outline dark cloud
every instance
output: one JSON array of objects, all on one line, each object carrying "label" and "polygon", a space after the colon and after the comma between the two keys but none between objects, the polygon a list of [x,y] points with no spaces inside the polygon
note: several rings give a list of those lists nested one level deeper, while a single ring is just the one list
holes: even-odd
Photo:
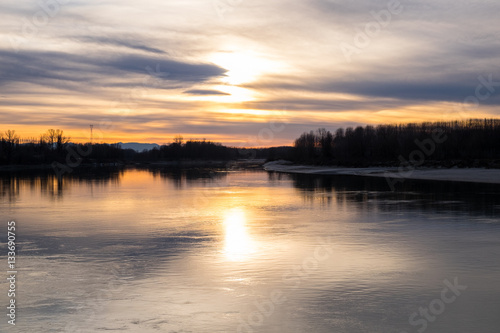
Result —
[{"label": "dark cloud", "polygon": [[188,90],[184,92],[185,94],[198,95],[230,95],[230,94],[216,90],[202,89],[191,89],[193,90]]},{"label": "dark cloud", "polygon": [[[488,105],[500,105],[500,70],[486,65],[476,65],[474,69],[464,65],[458,65],[454,62],[445,58],[439,59],[429,57],[419,62],[413,59],[404,59],[401,64],[389,65],[385,64],[344,75],[334,78],[323,77],[294,79],[286,78],[271,78],[266,81],[244,85],[248,88],[273,91],[275,96],[293,93],[340,93],[363,97],[366,99],[355,101],[343,100],[331,101],[328,96],[318,99],[311,99],[292,97],[280,98],[282,103],[288,99],[290,105],[308,105],[315,110],[347,110],[360,109],[364,103],[364,108],[370,109],[374,106],[381,108],[402,106],[409,103],[436,102],[463,102],[467,97],[476,95],[476,89],[485,81],[492,81],[491,92],[482,87],[481,94],[491,93],[487,99],[481,100],[481,104]],[[366,98],[372,98],[367,104]],[[368,106],[371,102],[372,107]]]},{"label": "dark cloud", "polygon": [[385,80],[381,78],[379,81],[359,81],[355,82],[349,81],[331,82],[316,86],[317,90],[348,93],[360,96],[392,98],[401,100],[422,101],[440,101],[459,102],[469,95],[474,94],[475,85],[473,80],[471,83],[451,82],[410,82]]},{"label": "dark cloud", "polygon": [[[116,46],[142,51],[159,54],[166,54],[166,52],[160,49],[148,46],[141,43],[133,38],[128,39],[123,37],[115,37],[93,36],[88,36],[84,37],[78,37],[77,40],[86,43],[92,43],[99,44],[103,45]],[[135,39],[139,39],[137,36]]]},{"label": "dark cloud", "polygon": [[94,64],[126,72],[133,72],[141,74],[145,73],[163,79],[187,82],[201,82],[224,76],[227,70],[212,64],[196,64],[177,61],[162,57],[151,57],[139,55],[125,55],[127,56],[110,57],[106,60],[102,61],[96,59]]},{"label": "dark cloud", "polygon": [[8,85],[17,82],[28,83],[64,89],[77,89],[74,83],[81,83],[78,87],[81,91],[104,86],[114,86],[111,82],[126,78],[125,84],[132,86],[151,86],[162,89],[163,83],[179,82],[185,84],[193,84],[223,77],[226,70],[213,64],[193,63],[184,62],[170,59],[164,56],[101,54],[94,54],[82,55],[70,53],[57,52],[25,51],[19,54],[9,50],[0,50],[0,86]]},{"label": "dark cloud", "polygon": [[322,99],[316,98],[300,98],[280,97],[282,98],[266,99],[254,102],[249,102],[245,103],[245,107],[251,109],[277,110],[298,111],[311,111],[334,112],[339,112],[357,110],[371,110],[373,111],[386,108],[399,107],[406,105],[402,101],[393,99],[386,99],[380,98],[372,99],[368,101],[364,100],[343,100],[329,99],[326,97]]}]

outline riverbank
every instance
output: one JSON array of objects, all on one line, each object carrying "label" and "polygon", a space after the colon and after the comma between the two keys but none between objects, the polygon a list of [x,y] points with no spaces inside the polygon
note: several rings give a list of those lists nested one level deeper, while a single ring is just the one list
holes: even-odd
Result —
[{"label": "riverbank", "polygon": [[[265,159],[242,159],[240,160],[184,160],[172,161],[150,162],[124,162],[100,163],[93,163],[81,164],[73,169],[103,168],[122,167],[142,167],[165,168],[214,168],[237,169],[262,169]],[[37,165],[6,165],[0,166],[0,172],[30,171],[43,170],[52,170],[53,166],[49,164],[39,164]]]},{"label": "riverbank", "polygon": [[423,180],[454,181],[500,184],[500,169],[470,168],[422,168],[411,170],[404,172],[399,172],[397,167],[377,167],[355,168],[324,166],[297,165],[287,161],[274,161],[264,164],[264,169],[267,171],[302,174],[327,175],[351,175],[388,178],[393,182],[398,182],[407,179]]}]

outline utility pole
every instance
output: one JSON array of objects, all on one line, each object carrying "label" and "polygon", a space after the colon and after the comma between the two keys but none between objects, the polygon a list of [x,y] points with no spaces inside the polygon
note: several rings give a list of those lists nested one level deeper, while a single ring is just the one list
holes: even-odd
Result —
[{"label": "utility pole", "polygon": [[90,127],[90,142],[92,146],[93,143],[93,126],[95,126],[91,124]]}]

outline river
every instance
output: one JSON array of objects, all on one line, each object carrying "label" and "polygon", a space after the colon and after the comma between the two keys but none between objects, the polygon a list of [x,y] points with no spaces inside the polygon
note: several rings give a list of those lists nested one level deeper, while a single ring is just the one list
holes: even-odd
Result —
[{"label": "river", "polygon": [[[6,235],[8,221],[15,220],[17,241],[16,326],[10,326],[4,313],[0,327],[8,327],[10,332],[90,332],[119,331],[143,333],[152,332],[350,332],[441,332],[499,332],[500,322],[500,185],[408,180],[398,191],[392,192],[383,179],[348,176],[309,176],[250,171],[143,169],[77,171],[58,180],[51,172],[21,173],[0,176],[1,235]],[[6,313],[8,281],[2,277],[0,284],[2,309]],[[2,236],[2,265],[7,275],[6,237]]]}]

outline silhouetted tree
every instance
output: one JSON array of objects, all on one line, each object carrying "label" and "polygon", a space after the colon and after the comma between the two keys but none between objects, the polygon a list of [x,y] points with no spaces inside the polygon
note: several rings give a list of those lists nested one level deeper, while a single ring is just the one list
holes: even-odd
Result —
[{"label": "silhouetted tree", "polygon": [[43,136],[43,141],[47,144],[48,144],[51,149],[54,149],[58,151],[58,152],[62,151],[63,147],[70,141],[70,138],[65,136],[64,135],[63,131],[59,129],[53,130],[55,129],[49,129]]},{"label": "silhouetted tree", "polygon": [[[446,138],[444,142],[434,145],[432,152],[426,159],[428,164],[439,162],[445,165],[500,166],[500,148],[500,119],[469,119],[463,121],[459,121],[396,125],[384,125],[374,126],[340,128],[336,130],[335,134],[332,139],[326,129],[318,129],[316,133],[306,132],[294,141],[295,160],[299,162],[317,163],[329,160],[330,154],[332,163],[357,166],[372,164],[398,164],[400,155],[407,159],[412,152],[422,148],[416,143],[425,141],[432,137],[434,130],[439,129]],[[312,148],[320,148],[318,151]]]},{"label": "silhouetted tree", "polygon": [[1,141],[1,154],[7,163],[11,162],[14,151],[19,144],[20,142],[20,138],[15,132],[15,130],[8,130],[4,132],[0,139]]},{"label": "silhouetted tree", "polygon": [[323,128],[319,128],[317,132],[318,140],[321,151],[322,158],[327,160],[331,158],[332,154],[333,142],[333,136],[331,132]]}]

